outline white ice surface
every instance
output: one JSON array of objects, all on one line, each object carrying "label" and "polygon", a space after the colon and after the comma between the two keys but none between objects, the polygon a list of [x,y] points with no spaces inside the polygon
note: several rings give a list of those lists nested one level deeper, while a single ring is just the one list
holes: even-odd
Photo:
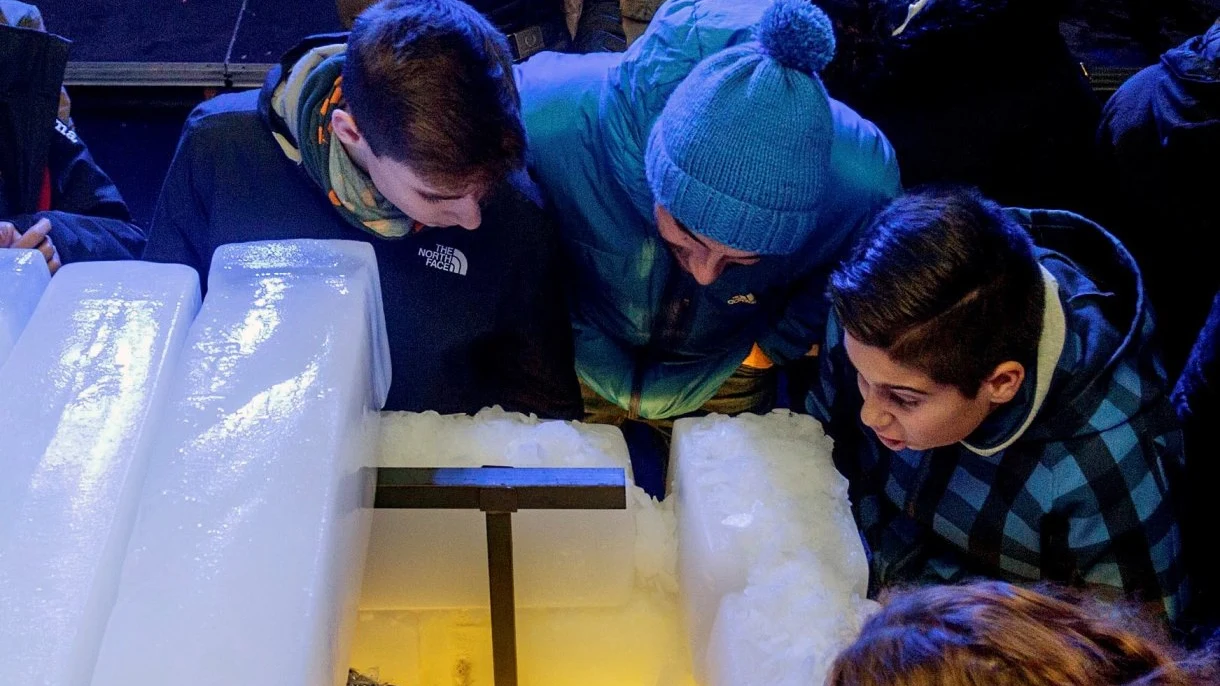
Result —
[{"label": "white ice surface", "polygon": [[[518,512],[513,516],[514,558],[517,599],[519,607],[617,606],[627,601],[637,574],[660,585],[673,586],[672,515],[631,484],[626,511],[539,510]],[[381,466],[414,467],[620,467],[631,476],[627,446],[618,428],[573,422],[544,421],[490,407],[473,417],[432,413],[384,413]],[[484,514],[471,510],[377,510],[375,516],[361,603],[362,610],[394,610],[481,607],[488,603],[487,558]]]},{"label": "white ice surface", "polygon": [[727,594],[722,601],[711,634],[707,656],[708,686],[805,686],[824,683],[827,671],[838,653],[855,639],[865,619],[878,608],[878,604],[855,595],[844,597],[836,585],[826,583],[826,579],[835,574],[818,555],[804,554],[772,568],[755,568],[744,591]]},{"label": "white ice surface", "polygon": [[363,242],[301,240],[222,246],[213,260],[207,297],[189,335],[154,461],[149,470],[116,601],[94,674],[93,686],[171,683],[181,686],[337,685],[344,682],[370,520],[371,470],[375,463],[378,415],[390,381],[378,275],[373,249]]},{"label": "white ice surface", "polygon": [[[678,521],[680,591],[695,671],[703,683],[733,686],[776,683],[763,680],[761,671],[751,672],[749,660],[731,663],[742,668],[727,677],[715,670],[728,670],[721,655],[708,659],[714,624],[721,623],[716,650],[726,645],[762,645],[751,657],[756,665],[772,658],[794,673],[802,668],[797,656],[819,653],[823,644],[839,644],[839,632],[827,633],[826,626],[855,623],[867,589],[868,567],[849,505],[846,480],[833,468],[831,444],[814,418],[780,410],[767,415],[713,416],[676,422],[671,453],[671,469]],[[791,613],[809,606],[813,597],[821,619]],[[806,623],[807,631],[784,634],[791,620]],[[799,648],[808,640],[817,645],[816,650]],[[726,596],[744,593],[744,599],[726,600]],[[757,631],[770,626],[765,637]],[[796,564],[800,572],[786,571]]]},{"label": "white ice surface", "polygon": [[37,250],[13,249],[0,249],[0,367],[4,364],[17,340],[34,310],[50,279],[50,274],[44,257]]},{"label": "white ice surface", "polygon": [[[66,265],[55,276],[13,352],[12,363],[0,368],[0,501],[0,684],[87,686],[114,596],[154,436],[171,379],[188,328],[199,307],[199,281],[190,267],[136,262],[97,262]],[[25,283],[45,284],[45,261],[35,252],[42,276]]]}]

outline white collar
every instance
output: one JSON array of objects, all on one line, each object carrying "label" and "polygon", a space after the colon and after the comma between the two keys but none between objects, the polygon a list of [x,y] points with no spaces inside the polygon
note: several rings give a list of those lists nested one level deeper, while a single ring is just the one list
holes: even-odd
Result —
[{"label": "white collar", "polygon": [[989,457],[1009,447],[1021,437],[1030,426],[1045,401],[1066,340],[1066,318],[1058,293],[1058,283],[1052,274],[1040,265],[1044,286],[1044,313],[1037,355],[1035,393],[1028,414],[1020,427],[1007,439],[997,446],[985,449],[977,448],[963,440],[960,445],[981,456]]}]

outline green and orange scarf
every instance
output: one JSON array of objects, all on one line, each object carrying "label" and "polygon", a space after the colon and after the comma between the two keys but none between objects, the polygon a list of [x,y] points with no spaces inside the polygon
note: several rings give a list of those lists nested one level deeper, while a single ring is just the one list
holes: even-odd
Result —
[{"label": "green and orange scarf", "polygon": [[278,86],[272,98],[272,109],[295,135],[295,141],[276,133],[276,140],[289,158],[302,165],[310,178],[322,189],[341,216],[353,226],[387,239],[403,238],[422,227],[388,201],[378,190],[367,173],[354,162],[343,145],[335,139],[330,121],[332,112],[344,106],[342,86],[342,69],[345,59],[343,43],[316,48],[305,55]]}]

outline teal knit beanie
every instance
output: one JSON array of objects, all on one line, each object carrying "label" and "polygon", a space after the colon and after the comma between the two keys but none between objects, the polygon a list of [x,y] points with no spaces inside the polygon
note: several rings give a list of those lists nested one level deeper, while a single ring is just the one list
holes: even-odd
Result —
[{"label": "teal knit beanie", "polygon": [[768,255],[782,255],[794,253],[809,239],[817,224],[817,212],[829,171],[829,158],[834,129],[828,95],[817,74],[833,57],[835,44],[830,19],[808,0],[777,0],[765,12],[757,28],[757,40],[723,50],[700,62],[673,92],[651,131],[645,154],[646,173],[655,201],[692,232],[739,250]]}]

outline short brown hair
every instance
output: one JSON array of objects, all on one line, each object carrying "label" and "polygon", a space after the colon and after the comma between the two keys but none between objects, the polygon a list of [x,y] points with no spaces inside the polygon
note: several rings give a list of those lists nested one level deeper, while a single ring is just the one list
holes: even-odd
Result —
[{"label": "short brown hair", "polygon": [[883,609],[867,621],[858,639],[836,658],[826,682],[827,686],[1174,686],[1217,684],[1215,666],[1205,659],[1187,660],[1170,645],[1159,626],[1131,615],[1118,618],[1112,608],[1107,612],[1100,603],[1090,603],[1085,597],[1061,598],[995,580],[955,586],[932,586],[899,593],[887,600]]},{"label": "short brown hair", "polygon": [[356,19],[348,41],[343,76],[343,90],[347,108],[375,155],[409,165],[431,183],[450,188],[492,184],[524,163],[525,135],[520,119],[520,103],[513,79],[510,53],[504,37],[486,18],[460,0],[384,0],[362,12]]}]

